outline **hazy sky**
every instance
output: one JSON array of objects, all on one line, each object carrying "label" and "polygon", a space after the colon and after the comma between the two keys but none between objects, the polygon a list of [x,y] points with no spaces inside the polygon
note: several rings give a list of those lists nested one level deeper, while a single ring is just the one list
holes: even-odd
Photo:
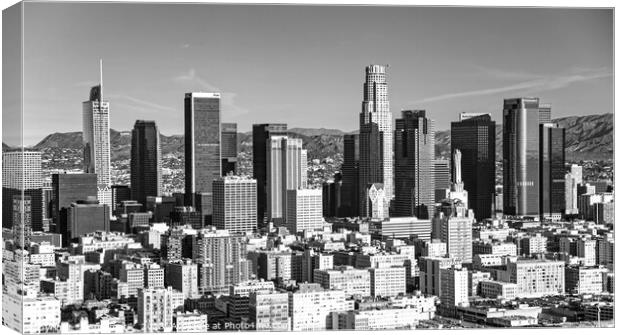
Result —
[{"label": "hazy sky", "polygon": [[[222,120],[239,124],[240,131],[249,131],[252,123],[285,122],[291,127],[336,128],[348,131],[358,128],[365,66],[371,63],[389,64],[388,80],[391,111],[396,119],[402,109],[425,109],[436,122],[437,129],[447,129],[460,112],[488,112],[501,123],[502,99],[519,96],[537,96],[553,105],[552,117],[613,112],[612,57],[613,16],[611,10],[593,9],[511,9],[387,7],[250,6],[195,4],[75,4],[26,3],[24,18],[24,75],[25,145],[34,144],[50,133],[82,130],[81,105],[99,76],[98,59],[104,59],[104,95],[110,101],[112,129],[131,130],[136,119],[154,119],[164,135],[181,134],[183,130],[183,95],[191,91],[220,91],[223,95]],[[5,142],[17,143],[5,133]]]}]

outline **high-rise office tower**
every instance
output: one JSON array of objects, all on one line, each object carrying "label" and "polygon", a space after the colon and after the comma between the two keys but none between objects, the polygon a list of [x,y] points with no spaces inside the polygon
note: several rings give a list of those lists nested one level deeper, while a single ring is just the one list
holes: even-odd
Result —
[{"label": "high-rise office tower", "polygon": [[451,176],[450,169],[450,159],[435,159],[433,164],[434,166],[435,192],[435,202],[440,202],[445,199],[447,195],[446,192],[450,187]]},{"label": "high-rise office tower", "polygon": [[318,189],[295,189],[286,191],[287,202],[286,213],[286,226],[289,230],[293,234],[307,230],[317,230],[323,227],[322,202],[322,190]]},{"label": "high-rise office tower", "polygon": [[551,123],[551,104],[547,103],[539,103],[539,123],[542,124],[547,123]]},{"label": "high-rise office tower", "polygon": [[424,109],[414,111],[402,111],[402,117],[396,120],[395,143],[395,177],[396,175],[394,210],[396,216],[406,217],[413,216],[423,219],[433,218],[434,212],[434,197],[435,193],[434,166],[435,149],[434,128],[434,121],[428,118]]},{"label": "high-rise office tower", "polygon": [[387,65],[371,65],[366,67],[365,72],[365,80],[363,94],[362,111],[360,114],[360,132],[363,125],[373,123],[377,124],[380,133],[381,155],[374,155],[372,159],[381,159],[380,163],[382,175],[382,179],[371,182],[380,182],[384,184],[386,199],[386,208],[389,208],[389,203],[393,197],[393,185],[394,181],[393,162],[393,138],[392,115],[389,104],[388,95],[388,86],[386,80],[386,75]]},{"label": "high-rise office tower", "polygon": [[257,191],[256,180],[248,178],[236,176],[227,176],[213,181],[213,225],[218,229],[225,229],[233,233],[243,233],[256,231],[257,227],[257,212],[256,208],[257,204]]},{"label": "high-rise office tower", "polygon": [[52,174],[52,218],[56,226],[56,232],[61,233],[67,230],[67,226],[66,217],[61,219],[61,209],[70,207],[72,203],[74,203],[80,200],[85,200],[90,197],[96,197],[98,193],[97,184],[97,175],[90,173],[86,174],[83,173],[79,174]]},{"label": "high-rise office tower", "polygon": [[303,187],[302,183],[304,179],[303,174],[307,174],[307,170],[303,170],[302,157],[302,140],[297,138],[291,138],[287,136],[271,136],[269,140],[269,149],[267,153],[267,217],[271,220],[283,219],[286,215],[286,190],[295,190]]},{"label": "high-rise office tower", "polygon": [[560,127],[556,124],[545,123],[540,125],[540,209],[541,219],[560,220],[566,210],[565,197],[565,129]]},{"label": "high-rise office tower", "polygon": [[2,157],[2,219],[2,227],[11,228],[18,222],[14,222],[13,203],[14,196],[24,197],[29,196],[31,200],[32,230],[37,231],[42,231],[43,208],[43,203],[42,188],[43,184],[41,168],[41,152],[37,151],[24,150],[16,151],[3,152]]},{"label": "high-rise office tower", "polygon": [[95,197],[89,197],[84,200],[79,200],[75,203],[73,203],[67,208],[61,210],[61,221],[63,220],[62,216],[66,215],[67,226],[65,230],[60,233],[64,236],[62,240],[63,244],[68,243],[72,240],[84,235],[98,231],[110,232],[110,207],[106,204],[101,204]]},{"label": "high-rise office tower", "polygon": [[196,243],[193,249],[193,259],[198,265],[198,288],[200,293],[211,292],[215,294],[229,292],[230,285],[236,284],[248,280],[250,275],[251,267],[250,263],[247,259],[247,243],[244,236],[238,235],[232,235],[227,231],[223,230],[211,231],[202,230],[196,238]]},{"label": "high-rise office tower", "polygon": [[[194,92],[185,94],[185,202],[187,206],[193,206],[199,209],[204,217],[211,217],[211,201],[207,201],[212,195],[212,184],[214,180],[220,177],[222,170],[221,166],[220,111],[220,93],[205,93]],[[199,201],[198,197],[208,199],[205,201]],[[199,207],[198,202],[204,202]]]},{"label": "high-rise office tower", "polygon": [[112,185],[111,190],[112,188],[112,205],[111,207],[113,212],[116,211],[118,206],[124,201],[132,200],[131,199],[131,189],[129,185]]},{"label": "high-rise office tower", "polygon": [[308,172],[307,174],[308,166],[308,153],[306,149],[302,149],[300,153],[300,160],[301,182],[301,188],[308,188]]},{"label": "high-rise office tower", "polygon": [[343,217],[355,217],[359,216],[359,180],[359,134],[345,134],[343,141],[343,162],[341,167],[342,175],[341,202],[339,213],[336,215]]},{"label": "high-rise office tower", "polygon": [[468,202],[478,220],[492,217],[493,196],[495,192],[495,153],[496,127],[495,123],[488,114],[482,114],[471,116],[463,112],[460,117],[460,122],[451,122],[451,148],[453,155],[455,150],[460,150],[462,156],[461,165],[462,177],[465,189],[468,193]]},{"label": "high-rise office tower", "polygon": [[269,140],[272,135],[287,135],[287,124],[254,124],[252,133],[253,141],[253,176],[257,181],[257,196],[258,200],[257,209],[258,213],[257,213],[259,224],[263,223],[266,217],[267,207],[267,152],[271,149]]},{"label": "high-rise office tower", "polygon": [[[360,125],[359,144],[359,167],[358,190],[359,199],[358,203],[359,209],[359,215],[363,217],[372,217],[368,211],[368,191],[373,184],[382,184],[384,175],[382,165],[383,160],[382,157],[383,154],[381,142],[381,136],[378,125],[374,123]],[[385,203],[383,212],[388,212],[389,205]]]},{"label": "high-rise office tower", "polygon": [[539,98],[515,98],[504,100],[503,115],[503,206],[505,215],[534,216],[539,214]]},{"label": "high-rise office tower", "polygon": [[109,101],[103,100],[102,65],[100,60],[100,81],[99,85],[92,87],[88,101],[83,102],[83,133],[84,155],[84,173],[95,173],[97,176],[98,198],[101,203],[111,207],[112,203],[111,188],[110,152]]},{"label": "high-rise office tower", "polygon": [[237,139],[237,123],[221,123],[221,148],[222,170],[222,176],[225,176],[232,172],[233,174],[236,173],[237,165],[238,146]]},{"label": "high-rise office tower", "polygon": [[14,241],[18,247],[24,248],[29,245],[31,234],[32,236],[32,201],[30,196],[15,195],[12,200],[13,202],[13,218],[14,226],[13,224]]},{"label": "high-rise office tower", "polygon": [[571,173],[574,177],[576,181],[577,184],[583,184],[583,167],[579,165],[575,164],[572,164],[571,167]]},{"label": "high-rise office tower", "polygon": [[154,121],[136,120],[132,134],[131,159],[131,184],[132,200],[136,200],[145,205],[148,196],[157,196],[161,195],[162,180],[161,159],[161,149],[159,131]]}]

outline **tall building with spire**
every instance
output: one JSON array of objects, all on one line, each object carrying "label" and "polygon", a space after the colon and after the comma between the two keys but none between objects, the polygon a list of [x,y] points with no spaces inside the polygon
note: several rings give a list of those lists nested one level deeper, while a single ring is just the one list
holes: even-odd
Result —
[{"label": "tall building with spire", "polygon": [[102,62],[100,59],[100,81],[99,85],[92,87],[88,101],[83,102],[83,116],[84,172],[97,174],[97,197],[101,203],[110,206],[112,205],[110,149],[109,101],[103,99],[103,87]]},{"label": "tall building with spire", "polygon": [[[380,153],[374,153],[374,155],[361,153],[361,150],[369,150],[360,146],[360,178],[364,178],[361,174],[364,165],[373,164],[367,160],[382,159],[379,163],[382,176],[381,180],[375,180],[370,182],[370,184],[379,182],[383,184],[385,192],[386,209],[389,208],[389,204],[392,199],[394,193],[393,148],[393,138],[392,115],[389,104],[388,95],[388,86],[386,80],[386,75],[387,65],[368,65],[365,70],[365,80],[363,92],[362,111],[360,114],[360,132],[364,126],[372,123],[377,124],[380,138]],[[360,208],[366,208],[365,204],[361,204]],[[366,193],[360,188],[360,193]],[[362,157],[368,158],[362,161]]]}]

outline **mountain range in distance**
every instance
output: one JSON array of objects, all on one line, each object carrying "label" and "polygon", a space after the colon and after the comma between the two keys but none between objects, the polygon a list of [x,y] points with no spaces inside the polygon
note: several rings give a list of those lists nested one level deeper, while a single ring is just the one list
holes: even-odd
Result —
[{"label": "mountain range in distance", "polygon": [[[613,159],[613,113],[583,116],[572,116],[555,119],[551,122],[557,123],[566,129],[566,159],[570,161],[591,160],[606,160]],[[302,138],[310,159],[321,159],[333,156],[343,151],[343,136],[348,133],[335,129],[290,128],[288,132],[295,136]],[[59,148],[82,149],[82,132],[69,132],[67,133],[54,133],[47,136],[32,148],[42,150],[48,148]],[[131,131],[117,131],[111,128],[110,133],[112,160],[128,159],[130,154],[131,140]],[[160,138],[162,147],[162,154],[172,154],[183,155],[184,149],[184,135],[167,136],[162,134]],[[435,131],[436,156],[447,158],[450,153],[450,130]],[[238,134],[239,150],[251,152],[251,132]],[[502,146],[502,126],[497,124],[496,139],[496,156],[501,160]],[[3,143],[3,151],[11,149]]]}]

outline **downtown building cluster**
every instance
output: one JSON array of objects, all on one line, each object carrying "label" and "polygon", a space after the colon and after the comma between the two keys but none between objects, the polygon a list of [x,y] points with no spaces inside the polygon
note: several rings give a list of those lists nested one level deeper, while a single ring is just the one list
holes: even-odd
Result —
[{"label": "downtown building cluster", "polygon": [[156,121],[136,120],[131,136],[131,185],[111,185],[109,118],[112,108],[103,95],[103,83],[91,89],[89,100],[83,103],[84,172],[54,174],[48,182],[41,177],[41,152],[27,150],[3,152],[3,216],[4,240],[3,323],[23,333],[56,332],[106,333],[132,331],[156,332],[161,331],[194,332],[218,330],[307,331],[334,329],[369,330],[439,328],[449,319],[492,326],[528,326],[613,317],[613,192],[585,183],[581,166],[565,164],[565,130],[551,122],[551,106],[533,98],[504,99],[503,113],[503,183],[496,185],[496,125],[489,114],[463,113],[451,125],[451,158],[435,158],[435,123],[427,110],[404,110],[394,123],[388,99],[387,65],[366,66],[358,133],[344,135],[344,159],[340,171],[320,189],[308,188],[307,166],[308,154],[302,139],[287,131],[284,123],[254,124],[252,130],[253,176],[237,174],[237,124],[222,123],[221,93],[190,92],[184,95],[185,157],[185,193],[163,194],[161,184],[161,143]]}]

